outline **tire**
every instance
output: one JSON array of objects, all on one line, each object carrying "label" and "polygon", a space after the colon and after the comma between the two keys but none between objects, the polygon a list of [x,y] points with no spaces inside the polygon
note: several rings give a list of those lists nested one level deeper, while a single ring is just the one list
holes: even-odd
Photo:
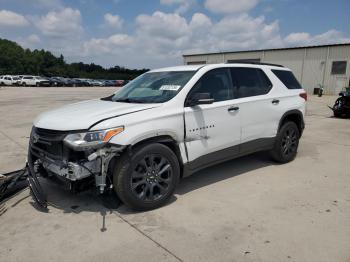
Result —
[{"label": "tire", "polygon": [[285,122],[280,129],[277,135],[274,147],[270,152],[271,156],[273,160],[279,163],[287,163],[295,159],[297,153],[299,142],[300,137],[300,133],[297,125],[293,122]]},{"label": "tire", "polygon": [[36,83],[36,87],[40,87],[40,83]]},{"label": "tire", "polygon": [[154,209],[164,205],[171,197],[179,181],[180,175],[180,168],[178,160],[175,154],[166,146],[158,143],[154,143],[137,148],[131,157],[126,153],[119,159],[113,173],[113,178],[114,190],[125,205],[135,210],[142,211]]},{"label": "tire", "polygon": [[340,118],[343,116],[340,114],[335,112],[333,113],[335,118]]},{"label": "tire", "polygon": [[24,86],[22,87],[26,87],[26,83],[25,82],[22,84]]}]

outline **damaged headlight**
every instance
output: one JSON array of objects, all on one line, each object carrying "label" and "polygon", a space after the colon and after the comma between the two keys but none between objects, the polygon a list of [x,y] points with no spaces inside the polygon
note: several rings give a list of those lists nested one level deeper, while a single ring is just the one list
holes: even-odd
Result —
[{"label": "damaged headlight", "polygon": [[120,133],[124,131],[124,127],[123,126],[115,128],[109,129],[96,131],[92,131],[83,133],[76,133],[67,135],[64,139],[64,141],[68,146],[77,150],[80,150],[88,148],[95,148],[103,145],[110,141],[111,138]]}]

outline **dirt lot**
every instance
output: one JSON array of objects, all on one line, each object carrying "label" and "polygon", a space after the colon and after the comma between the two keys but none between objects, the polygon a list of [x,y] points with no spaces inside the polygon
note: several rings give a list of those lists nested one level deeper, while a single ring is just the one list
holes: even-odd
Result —
[{"label": "dirt lot", "polygon": [[[169,205],[151,212],[135,213],[124,207],[113,210],[106,209],[91,193],[73,195],[51,185],[44,185],[50,192],[49,199],[52,205],[48,213],[42,213],[35,209],[26,189],[2,205],[6,212],[0,216],[0,261],[141,261],[265,261],[350,262],[350,168],[350,120],[333,118],[326,104],[332,104],[336,97],[310,97],[307,110],[306,129],[302,138],[297,159],[287,165],[276,165],[263,153],[228,162],[202,171],[182,181],[174,197]],[[24,165],[29,134],[33,118],[42,111],[76,101],[108,95],[115,89],[109,88],[0,88],[0,172],[7,172],[20,168]]]}]

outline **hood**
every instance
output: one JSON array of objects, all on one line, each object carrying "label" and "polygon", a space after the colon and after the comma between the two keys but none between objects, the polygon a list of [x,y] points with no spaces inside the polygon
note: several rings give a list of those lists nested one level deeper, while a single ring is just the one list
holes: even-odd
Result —
[{"label": "hood", "polygon": [[88,129],[96,123],[104,120],[122,115],[133,113],[161,106],[161,104],[143,104],[123,103],[99,100],[90,100],[69,105],[50,111],[43,113],[36,118],[34,122],[34,126],[39,128],[63,131]]}]

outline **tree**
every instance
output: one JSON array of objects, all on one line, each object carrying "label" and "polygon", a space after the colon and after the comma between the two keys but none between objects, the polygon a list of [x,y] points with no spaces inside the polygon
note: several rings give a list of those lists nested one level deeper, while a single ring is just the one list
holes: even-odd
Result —
[{"label": "tree", "polygon": [[100,79],[116,79],[129,80],[134,78],[143,73],[148,71],[148,69],[143,69],[139,70],[135,69],[127,69],[123,67],[117,66],[107,69],[93,63],[89,64],[85,64],[81,62],[68,64],[64,61],[64,57],[62,54],[58,57],[54,56],[51,52],[43,50],[36,50],[24,49],[15,42],[0,38],[0,75],[9,74],[15,75],[28,74],[32,75],[55,76]]}]

